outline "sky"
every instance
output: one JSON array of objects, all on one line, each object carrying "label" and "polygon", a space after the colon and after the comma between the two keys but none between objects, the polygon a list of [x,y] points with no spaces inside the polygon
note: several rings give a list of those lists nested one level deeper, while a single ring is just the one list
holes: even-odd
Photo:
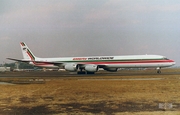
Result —
[{"label": "sky", "polygon": [[6,59],[8,57],[21,59],[22,55],[19,42],[25,42],[32,51],[37,57],[51,57],[96,56],[119,55],[128,55],[151,54],[162,55],[167,57],[176,61],[176,66],[180,66],[180,0],[0,0],[0,63],[5,63],[13,62]]}]

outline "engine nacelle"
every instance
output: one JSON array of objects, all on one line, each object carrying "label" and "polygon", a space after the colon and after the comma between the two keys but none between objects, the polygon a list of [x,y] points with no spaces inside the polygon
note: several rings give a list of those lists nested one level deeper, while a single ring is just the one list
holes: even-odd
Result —
[{"label": "engine nacelle", "polygon": [[85,66],[85,70],[88,72],[94,72],[98,71],[98,66],[93,64],[90,64]]},{"label": "engine nacelle", "polygon": [[103,68],[104,70],[112,72],[117,72],[118,68]]},{"label": "engine nacelle", "polygon": [[78,65],[74,63],[68,63],[70,64],[66,64],[64,67],[66,71],[74,72],[78,70]]}]

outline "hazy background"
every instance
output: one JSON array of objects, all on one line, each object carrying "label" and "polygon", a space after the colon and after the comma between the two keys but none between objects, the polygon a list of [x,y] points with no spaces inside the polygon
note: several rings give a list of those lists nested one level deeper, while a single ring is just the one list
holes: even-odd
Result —
[{"label": "hazy background", "polygon": [[0,0],[0,63],[7,62],[13,62],[6,60],[6,57],[22,58],[19,42],[23,41],[27,44],[36,56],[43,57],[77,56],[104,55],[120,55],[143,54],[157,54],[166,56],[176,61],[178,67],[180,64],[180,0]]}]

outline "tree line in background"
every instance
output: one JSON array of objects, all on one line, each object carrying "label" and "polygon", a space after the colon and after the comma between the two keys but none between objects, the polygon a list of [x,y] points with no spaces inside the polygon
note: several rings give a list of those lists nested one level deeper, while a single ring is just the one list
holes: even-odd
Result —
[{"label": "tree line in background", "polygon": [[18,62],[19,63],[15,62],[17,63],[10,63],[0,64],[1,67],[10,67],[12,69],[39,69],[39,68],[32,65],[26,63]]}]

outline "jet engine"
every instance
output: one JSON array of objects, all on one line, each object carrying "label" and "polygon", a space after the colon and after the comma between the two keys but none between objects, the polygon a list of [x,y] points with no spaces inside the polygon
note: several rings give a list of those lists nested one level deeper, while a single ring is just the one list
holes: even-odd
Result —
[{"label": "jet engine", "polygon": [[104,70],[112,72],[117,72],[118,68],[103,68]]},{"label": "jet engine", "polygon": [[85,68],[86,71],[89,72],[94,72],[98,71],[98,66],[93,64],[89,64],[91,65],[86,65]]},{"label": "jet engine", "polygon": [[70,64],[66,64],[64,67],[66,71],[74,72],[78,70],[78,65],[74,63],[68,63]]}]

